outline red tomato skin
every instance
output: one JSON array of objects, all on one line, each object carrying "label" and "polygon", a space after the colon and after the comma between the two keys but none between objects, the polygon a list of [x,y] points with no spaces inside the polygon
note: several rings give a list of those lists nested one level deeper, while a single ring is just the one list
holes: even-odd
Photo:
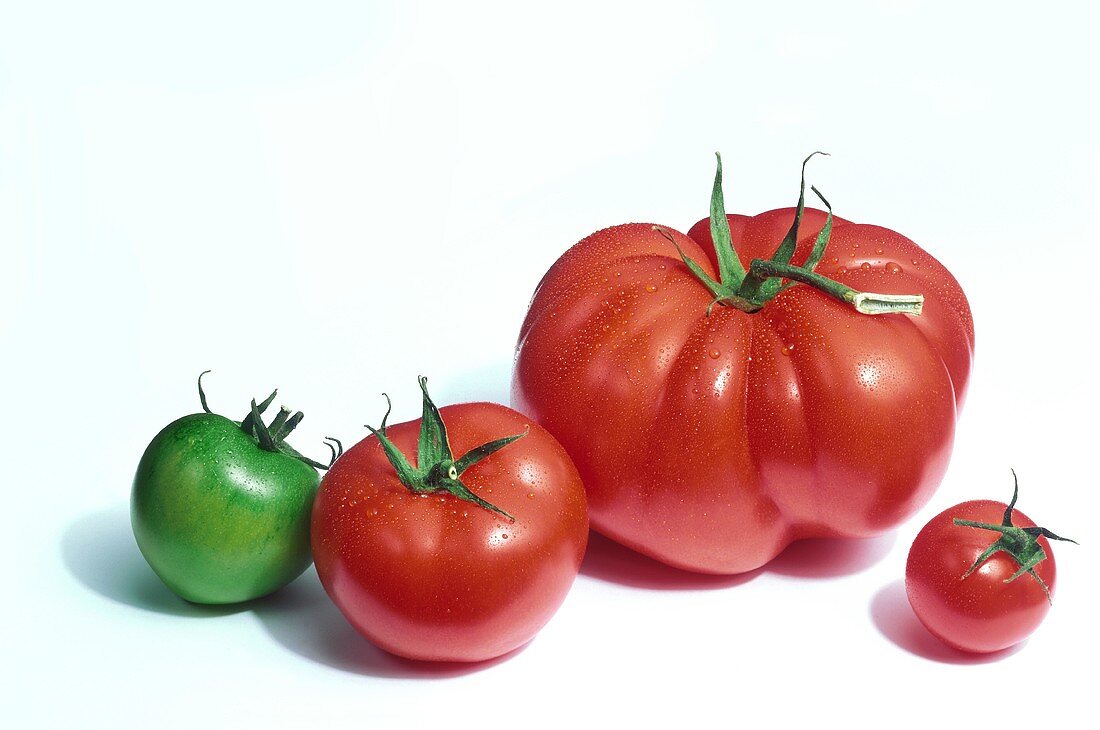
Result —
[{"label": "red tomato skin", "polygon": [[[888,229],[835,219],[831,243],[818,271],[862,291],[925,294],[924,315],[865,316],[805,285],[788,289],[754,315],[718,305],[706,316],[712,296],[681,262],[675,248],[649,224],[629,224],[602,230],[576,244],[551,268],[537,289],[520,333],[512,385],[512,405],[551,431],[573,457],[586,486],[593,528],[631,548],[679,568],[724,575],[748,571],[767,563],[796,538],[826,536],[869,537],[894,528],[927,503],[946,469],[972,360],[973,324],[965,295],[949,271],[908,239]],[[769,257],[793,220],[793,208],[753,216],[727,216],[742,263]],[[683,234],[670,232],[680,247],[714,277],[718,274],[707,220]],[[794,261],[804,262],[826,214],[807,208]]]},{"label": "red tomato skin", "polygon": [[[1019,564],[1004,552],[995,553],[968,577],[961,578],[978,558],[1000,536],[996,532],[955,525],[952,519],[959,518],[1000,525],[1006,507],[1004,503],[988,500],[964,502],[942,512],[926,524],[918,534],[910,550],[906,567],[906,590],[911,605],[920,622],[933,634],[950,646],[970,653],[991,653],[1011,647],[1029,637],[1047,616],[1051,603],[1039,583],[1026,573],[1010,583],[1003,582],[1018,570]],[[1039,542],[1048,557],[1034,568],[1054,596],[1056,568],[1053,552],[1046,538],[1040,537]],[[1014,510],[1012,522],[1017,527],[1031,527],[1036,525],[1020,510]]]},{"label": "red tomato skin", "polygon": [[[323,477],[312,514],[312,546],[317,570],[326,591],[352,625],[374,644],[393,654],[417,660],[474,662],[500,656],[528,642],[556,612],[578,573],[587,543],[588,521],[585,495],[579,476],[568,455],[550,434],[521,414],[495,403],[470,403],[440,408],[456,458],[477,445],[530,428],[530,433],[466,470],[461,479],[472,491],[515,517],[515,522],[448,494],[415,495],[400,483],[377,438],[371,435],[347,451]],[[387,435],[415,463],[420,419],[388,427]]]}]

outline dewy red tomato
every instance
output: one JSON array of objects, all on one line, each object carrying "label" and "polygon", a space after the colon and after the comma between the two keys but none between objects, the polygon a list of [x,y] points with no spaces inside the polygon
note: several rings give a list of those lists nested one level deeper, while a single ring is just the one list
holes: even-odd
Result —
[{"label": "dewy red tomato", "polygon": [[951,646],[964,651],[982,653],[997,651],[1018,643],[1033,633],[1047,615],[1055,588],[1056,566],[1048,539],[1071,541],[1035,525],[1025,514],[1014,510],[1018,489],[1016,485],[1010,504],[987,500],[970,501],[951,507],[930,520],[916,537],[909,553],[906,569],[906,590],[915,614],[929,631]]},{"label": "dewy red tomato", "polygon": [[816,536],[870,536],[892,529],[926,503],[944,475],[972,361],[973,325],[968,303],[958,283],[941,264],[906,237],[883,227],[854,223],[802,206],[748,217],[723,213],[720,160],[712,197],[712,216],[683,234],[647,224],[620,225],[597,232],[572,247],[551,268],[537,288],[519,336],[511,402],[554,434],[575,460],[587,488],[592,526],[611,538],[668,564],[700,572],[733,574],[767,563],[794,539]]},{"label": "dewy red tomato", "polygon": [[327,592],[354,627],[379,647],[405,657],[424,660],[477,661],[499,656],[529,641],[558,609],[578,572],[587,544],[588,524],[585,496],[578,473],[566,452],[549,433],[518,412],[493,403],[470,403],[435,409],[422,378],[423,419],[376,430],[338,459],[322,480],[312,514],[312,545],[317,571]]}]

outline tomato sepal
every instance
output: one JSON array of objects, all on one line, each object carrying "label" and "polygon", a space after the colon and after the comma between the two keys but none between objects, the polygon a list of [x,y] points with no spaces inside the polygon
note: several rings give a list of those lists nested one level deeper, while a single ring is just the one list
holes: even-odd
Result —
[{"label": "tomato sepal", "polygon": [[393,405],[386,393],[387,409],[379,428],[365,425],[378,439],[388,460],[393,467],[401,483],[412,492],[417,494],[446,493],[500,515],[514,523],[515,517],[475,494],[459,479],[462,473],[476,463],[526,435],[530,430],[493,440],[471,449],[456,460],[450,446],[445,424],[427,389],[427,377],[420,376],[419,381],[423,396],[423,413],[417,447],[417,463],[415,467],[386,434],[386,424]]},{"label": "tomato sepal", "polygon": [[[770,259],[778,263],[790,264],[797,246],[798,235],[805,206],[805,170],[808,163],[815,155],[830,156],[827,152],[815,151],[804,159],[801,169],[800,193],[796,208],[795,218],[788,232]],[[816,188],[812,188],[816,194]],[[774,287],[765,286],[769,289]]]},{"label": "tomato sepal", "polygon": [[960,579],[964,580],[997,552],[1005,552],[1021,567],[1003,582],[1010,583],[1027,573],[1042,587],[1048,601],[1052,603],[1052,597],[1048,586],[1036,572],[1035,567],[1049,556],[1037,539],[1041,537],[1078,544],[1075,540],[1059,536],[1045,527],[1020,527],[1012,525],[1012,515],[1018,496],[1018,479],[1013,469],[1014,492],[1011,500],[1007,507],[1001,524],[985,523],[967,519],[953,518],[953,524],[962,527],[982,529],[1000,533],[1000,537],[985,550],[979,556]]},{"label": "tomato sepal", "polygon": [[833,219],[832,206],[815,186],[810,188],[828,210],[827,218],[806,261],[800,266],[791,263],[796,248],[805,207],[805,168],[813,156],[829,154],[818,151],[806,157],[802,164],[800,191],[793,223],[770,259],[754,259],[746,272],[733,243],[725,208],[722,187],[722,164],[720,154],[716,153],[717,168],[710,206],[710,228],[719,270],[719,279],[715,280],[695,261],[686,255],[667,230],[659,226],[652,227],[675,246],[683,263],[714,297],[705,312],[709,316],[715,304],[732,307],[748,313],[758,312],[781,292],[800,283],[811,286],[867,315],[898,314],[921,315],[924,299],[923,294],[897,295],[858,291],[813,271],[824,256],[831,235]]},{"label": "tomato sepal", "polygon": [[[323,442],[330,451],[331,457],[327,464],[321,463],[303,455],[285,441],[304,418],[304,412],[298,411],[293,413],[283,405],[279,412],[270,424],[265,424],[262,416],[277,396],[278,390],[274,389],[269,396],[259,403],[252,399],[249,413],[240,421],[239,426],[243,432],[253,438],[262,450],[280,453],[303,462],[317,469],[328,470],[343,453],[342,442],[334,437],[326,436]],[[201,378],[212,371],[206,370],[198,375],[197,385],[201,407],[206,414],[216,415],[209,407]]]},{"label": "tomato sepal", "polygon": [[[827,216],[822,228],[819,232],[812,249],[803,266],[813,272],[823,257],[831,236],[833,224],[833,210],[831,204],[815,186],[811,186],[812,191],[827,209]],[[791,282],[787,282],[780,290],[795,285]]]},{"label": "tomato sepal", "polygon": [[[747,274],[733,244],[728,220],[725,213],[723,188],[722,190],[723,176],[721,154],[716,152],[717,167],[713,185],[710,206],[710,229],[717,256],[720,280],[735,291]],[[697,266],[680,251],[681,257],[698,277]]]}]

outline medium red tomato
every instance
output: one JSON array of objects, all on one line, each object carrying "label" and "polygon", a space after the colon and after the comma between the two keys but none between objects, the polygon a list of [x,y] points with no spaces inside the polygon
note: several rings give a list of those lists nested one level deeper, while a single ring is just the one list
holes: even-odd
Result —
[{"label": "medium red tomato", "polygon": [[377,430],[341,456],[322,480],[312,514],[312,547],[317,570],[326,591],[354,627],[381,648],[406,658],[445,661],[478,661],[500,656],[528,642],[558,609],[578,572],[587,544],[588,522],[585,496],[578,472],[566,452],[548,432],[510,408],[490,403],[470,403],[435,409],[422,378],[424,418]]},{"label": "medium red tomato", "polygon": [[966,501],[940,513],[925,525],[915,539],[909,553],[906,568],[906,590],[912,608],[923,625],[933,634],[956,649],[977,653],[997,652],[1018,643],[1032,634],[1048,614],[1055,587],[1056,567],[1048,538],[1073,542],[1036,525],[1025,514],[1014,510],[1018,485],[1009,504],[986,500]]},{"label": "medium red tomato", "polygon": [[720,159],[712,197],[712,217],[683,234],[646,224],[621,225],[599,231],[573,246],[553,265],[536,290],[518,339],[511,403],[552,432],[572,456],[586,485],[593,528],[625,545],[674,566],[707,573],[739,573],[766,564],[794,539],[819,536],[871,536],[894,528],[929,500],[946,468],[972,361],[973,325],[966,297],[948,270],[909,239],[886,228],[850,222],[800,205],[751,217],[723,213]]}]

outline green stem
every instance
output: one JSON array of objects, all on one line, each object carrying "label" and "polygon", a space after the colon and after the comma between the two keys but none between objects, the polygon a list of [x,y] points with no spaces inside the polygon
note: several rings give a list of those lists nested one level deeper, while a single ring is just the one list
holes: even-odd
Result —
[{"label": "green stem", "polygon": [[805,168],[811,158],[824,152],[815,152],[803,160],[799,197],[792,225],[770,259],[756,259],[745,272],[732,240],[722,192],[722,162],[719,154],[710,207],[710,230],[718,264],[719,279],[715,280],[681,250],[670,232],[658,226],[652,227],[673,244],[687,268],[710,291],[713,299],[707,310],[708,317],[715,303],[750,313],[756,312],[794,282],[807,284],[851,306],[858,312],[869,315],[899,313],[920,315],[923,304],[923,295],[896,295],[860,292],[814,272],[815,267],[822,259],[831,234],[833,219],[832,206],[814,186],[810,188],[828,210],[827,218],[804,265],[800,267],[790,263],[797,247],[801,222],[805,208]]},{"label": "green stem", "polygon": [[891,313],[921,314],[924,300],[923,295],[892,295],[858,291],[822,275],[802,267],[761,259],[755,259],[750,266],[750,277],[756,277],[760,279],[784,278],[811,286],[840,301],[849,304],[858,312],[871,315]]}]

